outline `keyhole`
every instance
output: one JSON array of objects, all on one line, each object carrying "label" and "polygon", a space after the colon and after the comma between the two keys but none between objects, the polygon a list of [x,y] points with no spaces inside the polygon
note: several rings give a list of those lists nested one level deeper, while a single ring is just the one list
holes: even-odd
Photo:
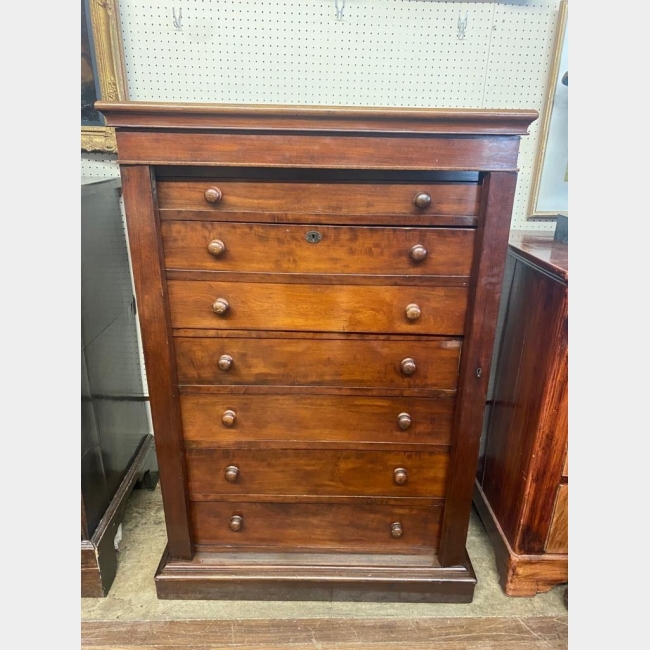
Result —
[{"label": "keyhole", "polygon": [[308,231],[306,234],[306,240],[310,243],[317,243],[321,240],[322,236],[319,232],[315,231]]}]

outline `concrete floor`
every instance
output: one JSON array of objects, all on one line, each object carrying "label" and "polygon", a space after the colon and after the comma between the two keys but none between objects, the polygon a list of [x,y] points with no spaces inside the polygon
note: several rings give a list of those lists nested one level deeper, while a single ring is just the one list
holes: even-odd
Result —
[{"label": "concrete floor", "polygon": [[467,604],[424,604],[390,603],[213,601],[174,601],[157,599],[153,577],[166,543],[166,535],[160,490],[158,486],[155,491],[140,490],[132,492],[125,515],[116,578],[107,598],[100,599],[81,599],[81,621],[100,620],[147,621],[205,619],[267,619],[377,617],[498,617],[567,616],[567,611],[563,603],[564,585],[559,585],[549,592],[530,598],[514,598],[505,596],[498,583],[493,551],[481,522],[473,512],[467,546],[478,580],[473,603]]}]

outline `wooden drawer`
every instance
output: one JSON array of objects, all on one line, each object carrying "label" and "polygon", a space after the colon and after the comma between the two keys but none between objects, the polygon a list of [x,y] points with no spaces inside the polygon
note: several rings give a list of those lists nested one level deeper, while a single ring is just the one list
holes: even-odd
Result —
[{"label": "wooden drawer", "polygon": [[356,441],[370,443],[380,442],[397,444],[412,443],[450,444],[455,403],[455,399],[444,399],[354,396],[300,395],[182,394],[180,398],[185,442],[187,446],[243,446],[252,442],[289,441],[310,443],[316,441],[339,442]]},{"label": "wooden drawer", "polygon": [[[387,337],[371,338],[365,337],[317,338],[175,337],[178,380],[181,385],[211,384],[217,385],[329,386],[354,388],[441,389],[454,390],[457,384],[461,341],[453,339],[431,339],[417,340],[411,338]],[[406,358],[415,361],[415,372],[409,376],[403,372],[402,363]],[[231,358],[229,369],[223,371],[218,364],[224,355]]]},{"label": "wooden drawer", "polygon": [[[206,210],[216,215],[232,213],[279,213],[372,215],[419,216],[429,214],[458,215],[477,215],[479,210],[480,186],[476,183],[363,183],[327,182],[322,183],[294,182],[242,181],[207,178],[203,180],[158,180],[157,185],[158,203],[161,210]],[[415,207],[414,198],[418,193],[427,193],[431,198],[430,204],[424,208]],[[215,203],[208,202],[205,197],[206,190],[216,187],[221,192],[221,199]]]},{"label": "wooden drawer", "polygon": [[[169,221],[161,223],[166,267],[170,269],[272,273],[426,275],[470,276],[475,234],[474,229],[438,228],[398,228],[291,225],[201,222],[197,221]],[[208,244],[216,241],[224,244],[223,250],[218,243],[212,247],[217,256],[208,251]],[[310,237],[321,237],[317,243],[309,242]]]},{"label": "wooden drawer", "polygon": [[[444,497],[449,457],[447,453],[427,451],[408,452],[398,451],[363,451],[312,449],[308,450],[280,449],[187,449],[186,454],[190,499],[208,500],[225,495],[386,496],[394,497]],[[400,477],[395,474],[396,470],[405,470],[405,483],[398,484]],[[227,481],[229,467],[236,467]]]},{"label": "wooden drawer", "polygon": [[[172,328],[206,328],[211,329],[382,333],[423,333],[446,335],[463,335],[468,295],[466,287],[378,286],[189,281],[168,281]],[[214,302],[225,299],[228,308],[221,316],[213,311]],[[420,315],[414,321],[407,317],[408,305],[417,305]]]},{"label": "wooden drawer", "polygon": [[[193,540],[197,545],[249,547],[271,546],[277,550],[326,550],[348,552],[384,551],[390,553],[405,553],[420,550],[436,550],[438,546],[443,508],[439,506],[425,506],[346,503],[268,503],[238,502],[192,502],[190,510]],[[240,530],[232,531],[230,527],[232,517],[241,517]],[[395,523],[401,526],[402,535],[394,538],[392,531]]]}]

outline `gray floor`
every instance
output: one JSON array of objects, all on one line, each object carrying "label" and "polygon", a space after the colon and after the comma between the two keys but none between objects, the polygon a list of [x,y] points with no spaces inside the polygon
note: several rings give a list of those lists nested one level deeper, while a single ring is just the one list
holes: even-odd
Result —
[{"label": "gray floor", "polygon": [[153,578],[166,542],[163,510],[159,487],[153,492],[141,490],[132,493],[124,519],[117,575],[108,597],[101,599],[81,599],[81,620],[152,620],[296,618],[361,617],[486,617],[564,616],[568,613],[563,603],[564,586],[559,586],[547,593],[530,598],[514,598],[505,596],[498,584],[493,551],[480,520],[473,513],[468,537],[468,551],[478,579],[474,600],[471,604],[436,604],[300,602],[202,601],[173,601],[157,599]]}]

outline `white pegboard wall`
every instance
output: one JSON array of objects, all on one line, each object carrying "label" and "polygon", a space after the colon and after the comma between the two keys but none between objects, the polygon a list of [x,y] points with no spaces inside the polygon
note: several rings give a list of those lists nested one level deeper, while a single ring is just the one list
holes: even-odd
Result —
[{"label": "white pegboard wall", "polygon": [[[529,4],[495,4],[489,63],[482,108],[533,108],[542,111],[545,101],[548,79],[551,68],[559,2],[541,2]],[[528,136],[521,139],[519,159],[520,166],[511,227],[515,229],[554,230],[555,221],[550,219],[531,221],[527,219],[534,162],[539,144],[539,129],[542,119],[538,119],[530,127]]]},{"label": "white pegboard wall", "polygon": [[[412,0],[346,0],[342,20],[337,20],[335,0],[125,0],[119,0],[129,97],[133,100],[174,102],[259,103],[425,107],[526,108],[543,109],[559,0],[510,0],[473,2]],[[512,224],[514,228],[552,230],[553,222],[531,222],[526,219],[533,162],[538,144],[538,121],[532,126],[530,136],[522,139],[519,179]],[[466,20],[463,39],[459,26]],[[180,17],[180,28],[173,24]]]},{"label": "white pegboard wall", "polygon": [[101,153],[92,153],[82,152],[81,157],[81,176],[92,178],[114,178],[120,176],[118,163],[116,154]]}]

